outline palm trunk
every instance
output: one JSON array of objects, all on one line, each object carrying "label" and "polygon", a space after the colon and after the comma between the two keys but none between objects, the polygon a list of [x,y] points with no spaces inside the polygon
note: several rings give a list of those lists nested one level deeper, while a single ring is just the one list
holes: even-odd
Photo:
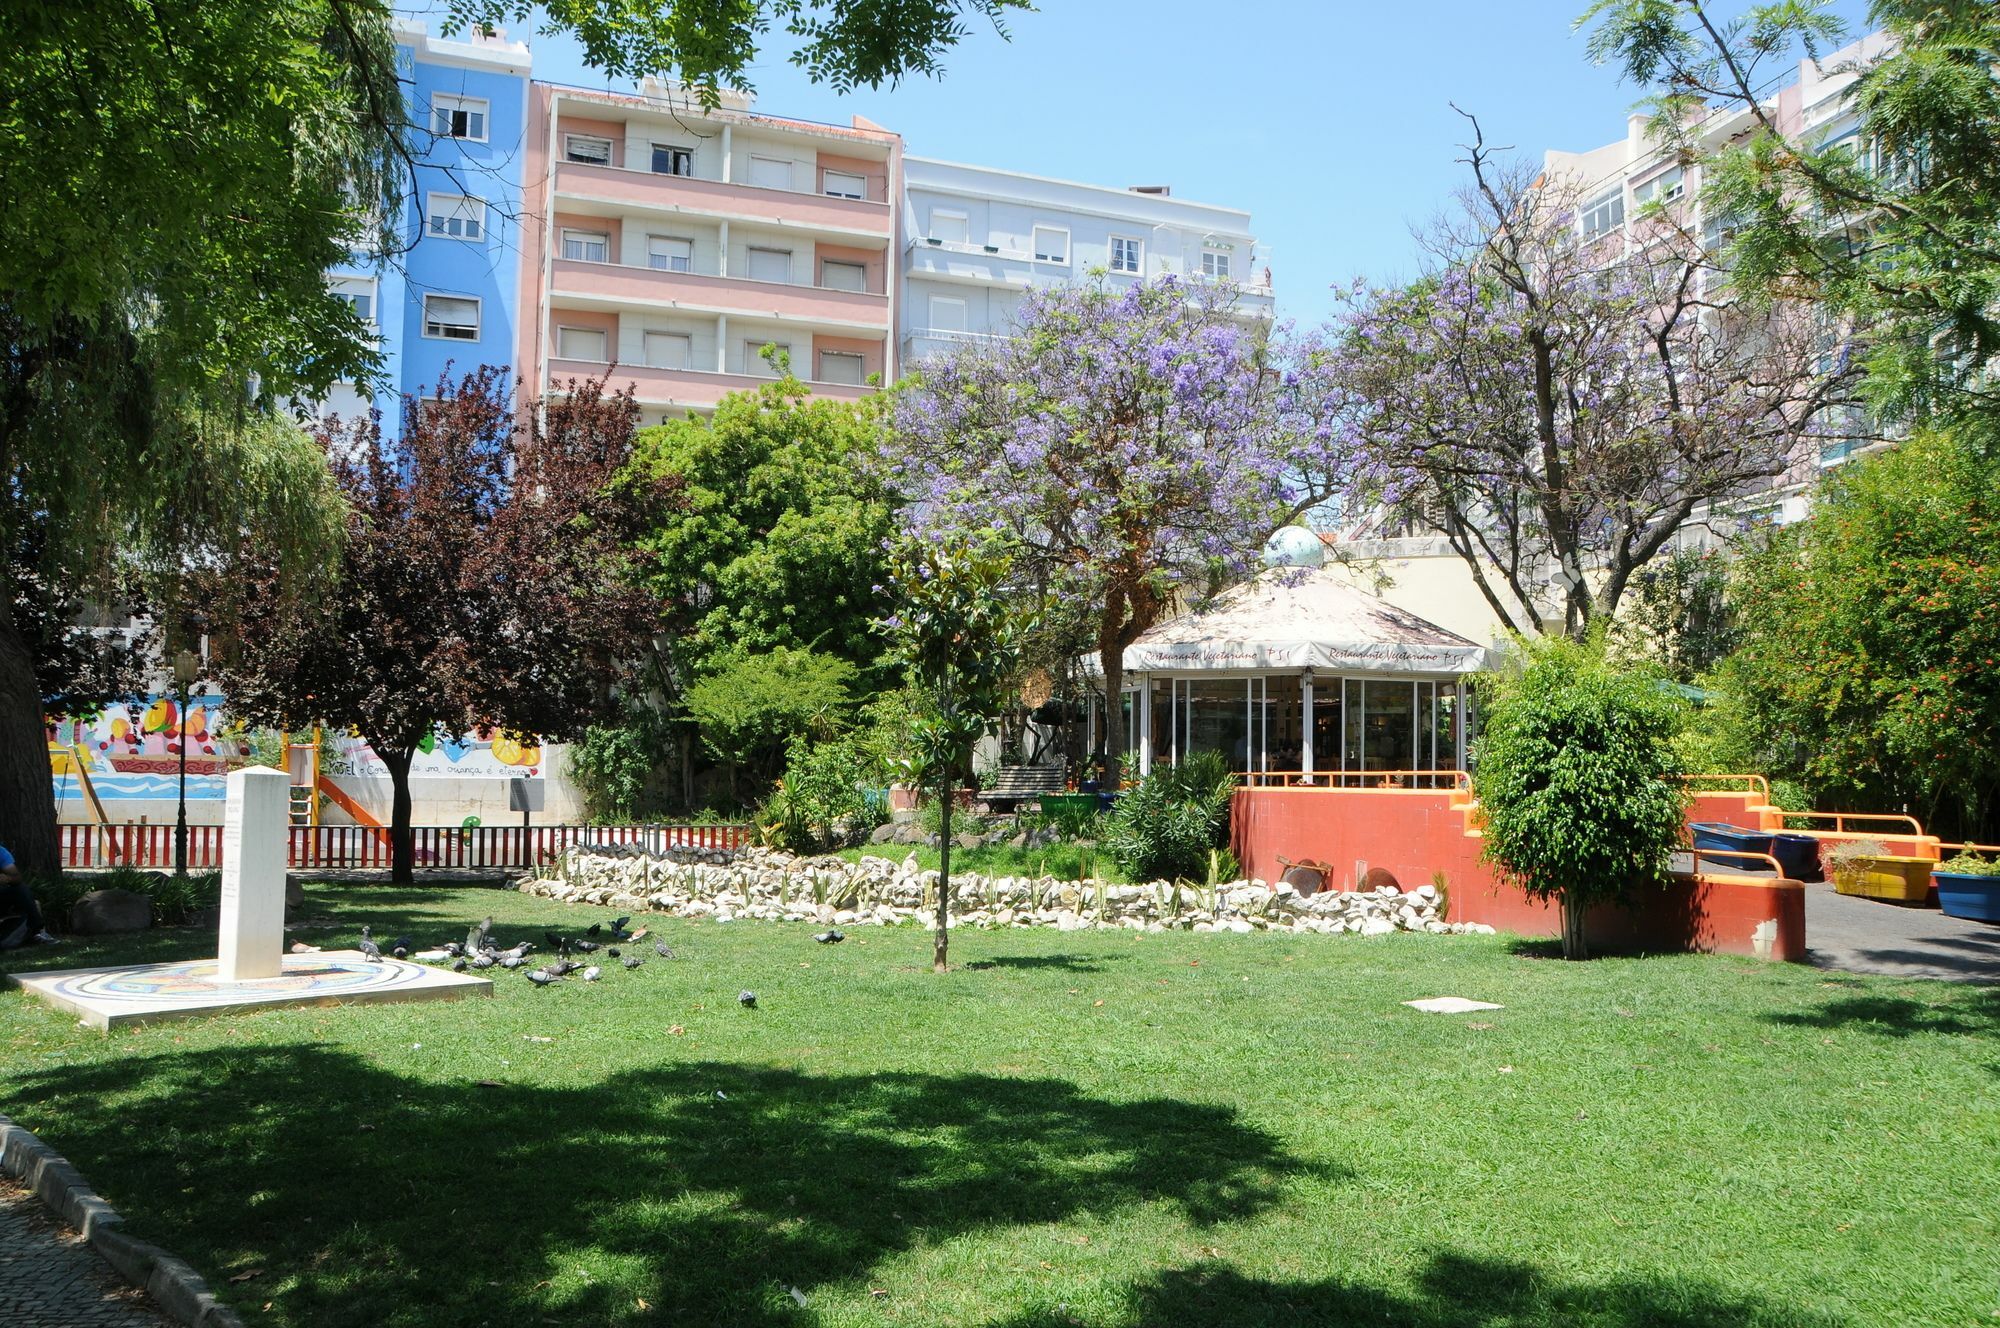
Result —
[{"label": "palm trunk", "polygon": [[409,778],[411,755],[409,750],[376,750],[392,778],[392,806],[390,826],[391,852],[391,882],[399,884],[413,884],[414,855]]},{"label": "palm trunk", "polygon": [[1563,955],[1570,960],[1587,960],[1588,954],[1585,927],[1587,905],[1567,891],[1562,894],[1560,901]]},{"label": "palm trunk", "polygon": [[936,974],[948,971],[948,930],[950,887],[950,858],[952,846],[951,815],[955,773],[948,762],[940,781],[941,810],[940,815],[940,867],[935,919],[933,968]]},{"label": "palm trunk", "polygon": [[31,651],[12,619],[12,582],[0,574],[0,842],[9,848],[26,876],[58,874],[61,867],[57,831],[57,815],[47,749],[42,698]]}]

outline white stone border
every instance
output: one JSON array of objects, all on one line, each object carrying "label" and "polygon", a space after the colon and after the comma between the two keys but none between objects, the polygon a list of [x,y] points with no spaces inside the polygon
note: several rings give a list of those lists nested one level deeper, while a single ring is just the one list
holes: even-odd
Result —
[{"label": "white stone border", "polygon": [[235,1311],[223,1305],[196,1270],[180,1258],[124,1232],[122,1217],[94,1191],[76,1168],[28,1130],[0,1114],[0,1169],[33,1191],[64,1222],[81,1233],[89,1245],[131,1284],[144,1290],[163,1314],[191,1328],[245,1328]]}]

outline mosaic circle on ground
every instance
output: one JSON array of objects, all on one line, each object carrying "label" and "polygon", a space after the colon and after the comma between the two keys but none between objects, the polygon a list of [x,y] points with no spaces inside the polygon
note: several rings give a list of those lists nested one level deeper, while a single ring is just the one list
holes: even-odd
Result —
[{"label": "mosaic circle on ground", "polygon": [[206,1003],[238,996],[251,1000],[273,997],[345,997],[406,987],[420,980],[428,973],[422,966],[389,960],[376,964],[365,960],[316,955],[287,957],[280,977],[233,984],[217,981],[218,960],[208,959],[75,974],[50,985],[52,993],[99,1002],[127,1001],[153,1004],[181,1000]]}]

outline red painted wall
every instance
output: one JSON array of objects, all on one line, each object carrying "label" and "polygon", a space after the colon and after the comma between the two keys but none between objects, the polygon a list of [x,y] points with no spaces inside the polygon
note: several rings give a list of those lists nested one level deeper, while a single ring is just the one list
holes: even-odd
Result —
[{"label": "red painted wall", "polygon": [[[1450,791],[1390,789],[1262,788],[1238,790],[1232,808],[1233,849],[1248,876],[1274,881],[1283,874],[1282,859],[1330,862],[1329,888],[1352,889],[1369,869],[1387,869],[1404,889],[1440,882],[1449,894],[1449,920],[1479,922],[1534,937],[1560,934],[1558,910],[1500,882],[1480,857],[1482,845],[1466,795]],[[1804,888],[1795,882],[1722,874],[1682,877],[1635,909],[1594,909],[1588,923],[1591,945],[1607,949],[1663,948],[1760,954],[1759,927],[1768,922],[1762,954],[1799,963],[1805,959]],[[1758,827],[1751,794],[1697,794],[1689,818]]]}]

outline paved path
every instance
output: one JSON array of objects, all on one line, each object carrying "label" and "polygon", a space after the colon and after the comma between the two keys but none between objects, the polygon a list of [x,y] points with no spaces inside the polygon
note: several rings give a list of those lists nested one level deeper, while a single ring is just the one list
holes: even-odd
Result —
[{"label": "paved path", "polygon": [[144,1293],[130,1286],[79,1237],[56,1220],[33,1193],[0,1176],[0,1323],[9,1328],[173,1328]]},{"label": "paved path", "polygon": [[1808,959],[1817,966],[1847,971],[1905,977],[2000,983],[2000,925],[1952,918],[1933,908],[1914,908],[1836,893],[1830,884],[1806,885]]}]

